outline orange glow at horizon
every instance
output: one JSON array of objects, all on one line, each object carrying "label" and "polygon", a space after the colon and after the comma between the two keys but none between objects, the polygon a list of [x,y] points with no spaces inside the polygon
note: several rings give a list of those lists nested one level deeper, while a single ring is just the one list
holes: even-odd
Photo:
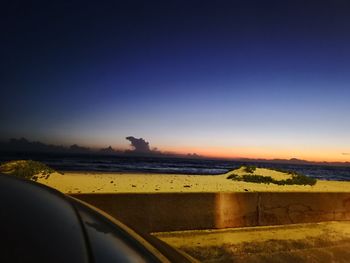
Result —
[{"label": "orange glow at horizon", "polygon": [[288,159],[295,158],[310,161],[323,162],[321,161],[332,162],[345,162],[350,161],[350,155],[344,155],[341,150],[337,149],[328,149],[324,148],[310,149],[290,149],[270,148],[234,147],[236,148],[216,147],[203,148],[199,147],[167,147],[168,151],[182,154],[195,153],[201,155],[205,157],[220,158],[239,158],[262,159]]},{"label": "orange glow at horizon", "polygon": [[[290,146],[244,146],[229,146],[225,147],[221,146],[191,146],[191,147],[184,145],[172,146],[164,144],[153,144],[160,152],[165,153],[186,155],[195,153],[204,157],[213,158],[222,158],[233,159],[237,158],[260,159],[290,159],[295,158],[308,161],[323,162],[323,161],[330,162],[350,162],[350,154],[342,154],[349,152],[346,147],[340,148],[341,147],[311,146],[305,146],[299,145],[294,147]],[[122,151],[131,149],[129,144],[119,145],[112,145],[113,148]],[[89,146],[96,149],[101,149],[100,143],[97,143]],[[108,147],[107,144],[102,147]]]}]

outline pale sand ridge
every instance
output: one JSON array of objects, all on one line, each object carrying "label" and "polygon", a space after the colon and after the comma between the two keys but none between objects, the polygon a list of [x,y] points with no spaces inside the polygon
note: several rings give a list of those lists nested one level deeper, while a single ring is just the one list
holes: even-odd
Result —
[{"label": "pale sand ridge", "polygon": [[[228,175],[234,173],[239,175],[244,172],[239,169],[220,175],[188,175],[166,174],[130,173],[109,173],[77,172],[67,172],[63,174],[55,173],[51,174],[49,179],[39,178],[39,182],[57,189],[65,193],[147,193],[170,192],[266,192],[350,192],[350,182],[336,181],[326,181],[318,180],[315,186],[305,185],[282,185],[244,182],[226,179]],[[269,176],[279,180],[290,178],[289,174],[279,172],[262,168],[257,168],[254,174]]]}]

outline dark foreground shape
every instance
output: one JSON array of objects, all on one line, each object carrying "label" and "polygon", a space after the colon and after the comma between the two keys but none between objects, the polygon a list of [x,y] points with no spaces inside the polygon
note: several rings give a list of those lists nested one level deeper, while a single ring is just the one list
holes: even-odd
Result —
[{"label": "dark foreground shape", "polygon": [[194,262],[194,260],[172,248],[161,241],[151,236],[138,234],[118,221],[90,206],[48,187],[29,181],[0,174],[0,221],[1,225],[0,246],[0,262],[72,262],[76,263],[85,262],[168,262]]}]

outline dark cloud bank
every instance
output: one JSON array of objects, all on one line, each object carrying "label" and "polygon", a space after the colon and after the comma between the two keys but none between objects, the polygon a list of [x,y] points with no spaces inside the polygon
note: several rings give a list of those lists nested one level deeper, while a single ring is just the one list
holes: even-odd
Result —
[{"label": "dark cloud bank", "polygon": [[135,152],[146,153],[150,153],[151,151],[149,144],[150,143],[146,141],[142,138],[136,138],[132,136],[128,136],[127,138],[126,136],[126,140],[129,140],[133,149],[132,151]]},{"label": "dark cloud bank", "polygon": [[112,155],[119,155],[148,156],[181,157],[200,158],[202,157],[194,153],[192,154],[184,155],[172,153],[167,153],[159,151],[156,147],[151,149],[150,143],[142,138],[137,138],[133,136],[129,136],[125,138],[130,142],[131,150],[118,150],[114,149],[110,146],[106,148],[96,149],[92,149],[74,144],[68,147],[61,146],[49,144],[47,144],[40,142],[30,141],[24,138],[18,139],[11,139],[6,142],[0,142],[0,151],[3,152],[36,153],[60,153],[65,154],[69,153],[76,154],[89,154]]}]

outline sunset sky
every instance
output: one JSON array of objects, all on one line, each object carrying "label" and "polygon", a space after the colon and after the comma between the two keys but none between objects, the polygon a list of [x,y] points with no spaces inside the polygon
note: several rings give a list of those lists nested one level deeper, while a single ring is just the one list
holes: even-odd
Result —
[{"label": "sunset sky", "polygon": [[91,4],[87,1],[58,1],[56,5],[51,1],[22,1],[9,1],[1,11],[1,76],[0,139],[24,137],[49,143],[68,145],[74,143],[92,147],[104,147],[111,145],[115,148],[126,149],[129,144],[125,136],[142,137],[160,150],[182,153],[194,152],[213,157],[290,158],[333,161],[350,161],[350,1],[251,1],[110,1]]}]

